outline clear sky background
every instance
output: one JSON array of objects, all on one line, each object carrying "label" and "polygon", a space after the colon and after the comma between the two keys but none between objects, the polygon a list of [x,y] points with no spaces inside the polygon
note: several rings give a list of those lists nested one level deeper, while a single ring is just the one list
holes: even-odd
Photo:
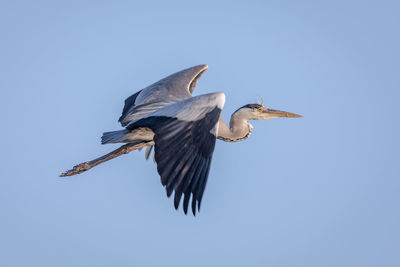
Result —
[{"label": "clear sky background", "polygon": [[[397,1],[59,1],[2,1],[0,5],[0,88],[1,92],[0,211],[0,266],[212,266],[337,267],[400,266],[400,141],[399,111],[400,89],[400,5]],[[62,179],[57,176],[77,163],[97,157],[114,149],[114,145],[100,146],[101,132],[119,129],[118,121],[125,97],[168,75],[196,64],[209,64],[209,69],[200,79],[194,94],[222,91],[227,95],[223,117],[228,120],[232,112],[242,105],[256,102],[262,95],[266,106],[302,114],[303,119],[282,119],[252,122],[255,128],[250,139],[239,143],[217,142],[212,166],[200,213],[195,217],[174,210],[172,199],[168,199],[152,161],[145,161],[143,152],[135,152],[101,165],[81,175]]]}]

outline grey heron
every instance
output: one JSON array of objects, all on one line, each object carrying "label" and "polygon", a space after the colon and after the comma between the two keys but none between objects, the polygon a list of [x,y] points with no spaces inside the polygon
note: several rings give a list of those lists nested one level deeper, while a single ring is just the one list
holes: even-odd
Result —
[{"label": "grey heron", "polygon": [[[174,193],[174,205],[177,210],[183,195],[183,210],[187,215],[190,199],[193,214],[199,211],[210,169],[216,139],[228,142],[236,142],[248,139],[254,127],[247,121],[252,120],[263,120],[284,117],[298,118],[303,116],[293,113],[267,108],[260,104],[247,104],[236,110],[232,115],[228,126],[223,120],[220,114],[225,102],[225,95],[221,92],[192,96],[195,87],[200,76],[208,69],[208,65],[198,65],[173,74],[137,92],[125,100],[125,104],[119,121],[124,129],[103,133],[102,144],[125,143],[124,149],[134,149],[146,147],[145,157],[148,158],[154,146],[154,159],[157,165],[157,170],[161,178],[161,183],[165,187],[168,198]],[[71,170],[60,175],[69,176],[85,171],[98,164],[128,151],[124,150],[118,150],[91,162],[86,162],[76,166]]]}]

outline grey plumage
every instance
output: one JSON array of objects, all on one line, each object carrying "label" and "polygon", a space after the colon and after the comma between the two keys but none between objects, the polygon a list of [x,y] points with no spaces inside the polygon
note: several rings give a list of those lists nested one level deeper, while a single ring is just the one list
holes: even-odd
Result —
[{"label": "grey plumage", "polygon": [[119,120],[124,127],[133,120],[137,120],[165,106],[191,97],[197,81],[204,71],[206,71],[208,67],[207,65],[200,65],[183,70],[171,75],[137,92],[125,100],[125,103],[122,114]]},{"label": "grey plumage", "polygon": [[123,142],[123,137],[129,133],[130,131],[126,129],[122,130],[114,131],[107,132],[104,132],[101,138],[101,144],[115,143],[122,142]]},{"label": "grey plumage", "polygon": [[168,198],[174,193],[174,205],[177,210],[183,195],[183,209],[186,214],[191,200],[191,208],[194,215],[200,208],[210,169],[216,138],[226,141],[240,141],[248,138],[253,128],[247,120],[260,120],[281,117],[301,117],[293,113],[268,109],[259,104],[248,104],[235,111],[232,115],[229,126],[221,119],[220,114],[225,102],[225,95],[221,93],[213,93],[192,97],[193,90],[199,78],[207,69],[207,65],[199,65],[171,75],[139,91],[127,98],[119,121],[125,129],[119,131],[105,132],[102,137],[102,144],[119,142],[124,143],[144,144],[147,148],[145,154],[146,160],[149,156],[154,145],[155,160],[162,184],[166,189]]},{"label": "grey plumage", "polygon": [[[121,116],[120,116],[119,121],[123,127],[127,126],[132,121],[137,120],[163,107],[191,97],[198,80],[203,73],[208,69],[207,65],[202,64],[180,71],[160,80],[145,88],[135,93],[126,99]],[[148,160],[152,150],[152,145],[148,145],[145,156]]]},{"label": "grey plumage", "polygon": [[[177,209],[183,193],[187,197],[192,196],[192,210],[194,215],[200,207],[203,193],[205,188],[215,144],[216,136],[215,134],[221,110],[223,106],[225,98],[222,93],[215,93],[194,97],[171,105],[158,110],[139,120],[131,122],[126,128],[131,131],[145,127],[150,128],[155,134],[153,139],[155,144],[155,160],[157,164],[157,170],[161,177],[161,182],[166,188],[168,198],[175,191],[174,205]],[[188,209],[188,202],[184,202],[184,210]],[[191,112],[182,112],[191,107]]]}]

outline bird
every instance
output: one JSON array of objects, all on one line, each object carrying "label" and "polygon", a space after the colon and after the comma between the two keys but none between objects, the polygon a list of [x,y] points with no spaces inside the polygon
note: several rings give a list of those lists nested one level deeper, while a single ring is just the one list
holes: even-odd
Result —
[{"label": "bird", "polygon": [[[264,120],[283,117],[298,118],[303,116],[293,113],[264,107],[263,103],[247,104],[237,109],[231,116],[230,123],[226,124],[220,115],[225,103],[225,93],[217,92],[193,96],[193,92],[200,77],[209,67],[204,64],[185,69],[168,76],[133,94],[126,99],[119,121],[123,129],[114,131],[104,132],[101,138],[101,144],[109,144],[122,143],[142,147],[146,147],[145,158],[149,158],[154,147],[154,160],[157,166],[157,170],[169,198],[174,192],[174,206],[177,210],[183,196],[183,211],[187,215],[190,203],[193,215],[200,211],[202,199],[209,175],[212,158],[217,139],[227,142],[238,142],[248,139],[254,129],[248,120]],[[60,176],[74,175],[67,172]]]}]

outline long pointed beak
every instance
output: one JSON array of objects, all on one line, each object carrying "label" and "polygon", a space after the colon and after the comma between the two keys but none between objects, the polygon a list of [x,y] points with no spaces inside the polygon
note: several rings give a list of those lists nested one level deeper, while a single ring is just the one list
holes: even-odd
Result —
[{"label": "long pointed beak", "polygon": [[276,117],[274,118],[282,117],[297,118],[304,117],[301,115],[289,112],[277,110],[265,108],[263,111],[263,113],[265,113],[269,115],[271,117]]}]

